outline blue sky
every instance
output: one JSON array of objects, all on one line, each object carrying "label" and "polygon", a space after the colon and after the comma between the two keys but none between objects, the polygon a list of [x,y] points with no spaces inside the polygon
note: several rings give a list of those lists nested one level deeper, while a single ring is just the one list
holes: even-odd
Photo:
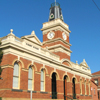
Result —
[{"label": "blue sky", "polygon": [[[92,0],[57,0],[57,2],[59,2],[62,9],[63,16],[64,18],[64,22],[68,24],[71,31],[70,36],[70,43],[72,44],[71,49],[72,50],[71,59],[72,62],[76,62],[76,59],[80,65],[84,58],[90,68],[92,73],[100,70],[100,12],[94,4]],[[16,36],[20,37],[25,35],[29,35],[34,30],[38,38],[42,41],[42,33],[40,29],[42,28],[42,23],[47,22],[49,17],[49,11],[51,3],[55,2],[53,1],[55,0],[0,0],[0,37],[6,36],[9,32],[10,34],[10,29],[12,29],[15,31],[13,32]],[[100,9],[100,0],[94,0],[98,6]]]}]

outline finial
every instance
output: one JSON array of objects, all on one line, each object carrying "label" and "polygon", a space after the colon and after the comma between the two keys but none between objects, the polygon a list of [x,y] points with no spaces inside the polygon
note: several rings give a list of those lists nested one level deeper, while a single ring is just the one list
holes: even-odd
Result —
[{"label": "finial", "polygon": [[13,33],[13,29],[10,29],[10,34],[9,32],[8,36],[15,36]]},{"label": "finial", "polygon": [[76,64],[78,64],[78,61],[76,61]]},{"label": "finial", "polygon": [[10,29],[10,32],[13,33],[13,29]]},{"label": "finial", "polygon": [[83,62],[85,62],[85,59],[83,59]]},{"label": "finial", "polygon": [[32,31],[31,35],[34,35],[35,33],[35,31]]}]

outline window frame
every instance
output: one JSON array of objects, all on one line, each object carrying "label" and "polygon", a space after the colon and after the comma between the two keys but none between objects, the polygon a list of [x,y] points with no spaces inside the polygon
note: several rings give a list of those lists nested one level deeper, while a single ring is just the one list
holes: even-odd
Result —
[{"label": "window frame", "polygon": [[[13,84],[12,85],[13,89],[20,89],[20,66],[18,62],[16,61],[14,64],[15,67],[15,64],[19,65],[18,66],[18,76],[16,75],[14,75],[14,67],[13,68]],[[14,77],[17,77],[18,79],[18,87],[14,87]]]},{"label": "window frame", "polygon": [[[43,80],[41,80],[42,78],[41,77],[42,75],[40,73],[40,91],[46,92],[45,91],[45,70],[43,69],[40,70],[43,71]],[[41,87],[41,86],[41,82],[43,82],[43,91]]]},{"label": "window frame", "polygon": [[[28,90],[34,90],[34,83],[33,85],[34,81],[34,70],[32,66],[30,65],[28,69]],[[32,70],[32,78],[29,78],[29,68],[33,69]],[[32,89],[29,89],[29,80],[33,81],[32,82]]]}]

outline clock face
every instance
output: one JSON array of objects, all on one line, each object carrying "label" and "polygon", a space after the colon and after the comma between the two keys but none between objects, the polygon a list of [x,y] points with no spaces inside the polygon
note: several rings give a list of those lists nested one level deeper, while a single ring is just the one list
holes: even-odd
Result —
[{"label": "clock face", "polygon": [[65,41],[67,38],[66,34],[64,33],[62,33],[62,36]]},{"label": "clock face", "polygon": [[54,17],[54,15],[52,13],[50,16],[50,19],[53,19]]},{"label": "clock face", "polygon": [[51,33],[48,33],[47,37],[48,39],[52,39],[54,37],[54,33],[53,32],[49,32]]}]

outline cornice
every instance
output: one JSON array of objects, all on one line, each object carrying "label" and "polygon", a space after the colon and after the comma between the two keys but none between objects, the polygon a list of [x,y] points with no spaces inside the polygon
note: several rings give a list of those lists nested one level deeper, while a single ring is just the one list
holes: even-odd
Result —
[{"label": "cornice", "polygon": [[59,26],[66,30],[68,30],[66,31],[70,33],[71,32],[68,28],[69,26],[65,23],[59,19],[55,19],[55,20],[43,23],[43,28],[41,29],[42,31],[47,30],[51,28],[53,28]]},{"label": "cornice", "polygon": [[43,45],[47,43],[55,42],[56,41],[60,41],[64,43],[69,46],[73,46],[72,45],[61,38],[55,38],[57,39],[53,39],[46,41],[45,41],[42,43]]},{"label": "cornice", "polygon": [[[59,67],[56,67],[57,69],[63,70],[63,71],[66,71],[66,70],[71,70],[69,71],[70,72],[70,71],[75,71],[75,73],[77,73],[78,76],[79,74],[83,74],[88,76],[91,77],[91,74],[87,72],[78,69],[78,68],[76,68],[75,67],[73,68],[73,67],[70,67],[63,64],[61,64],[61,61],[60,60],[58,61],[52,58],[50,58],[37,52],[38,52],[32,51],[26,48],[13,43],[13,42],[7,42],[7,43],[2,45],[0,48],[3,48],[3,49],[8,49],[9,51],[8,53],[10,53],[11,51],[9,48],[12,48],[15,49],[16,51],[20,51],[24,53],[30,54],[31,56],[35,56],[43,60],[48,61],[48,65],[50,65],[50,67],[53,67],[53,66],[51,66],[51,64],[55,64],[55,66],[60,66],[60,68]],[[62,69],[62,68],[66,68],[66,70],[65,69]],[[23,57],[23,54],[22,54],[22,57]],[[50,62],[51,64],[49,64]],[[36,61],[39,62],[39,61]],[[40,62],[43,63],[43,62]],[[26,57],[25,57],[26,58]],[[47,64],[46,65],[47,65]],[[60,68],[61,68],[61,69]],[[78,72],[78,73],[77,73]]]},{"label": "cornice", "polygon": [[[3,44],[0,48],[6,49],[9,48],[14,48],[15,49],[23,52],[26,53],[33,55],[34,55],[41,58],[41,59],[45,59],[46,61],[50,61],[50,62],[59,64],[61,62],[59,61],[58,61],[52,58],[47,57],[47,56],[42,54],[42,53],[35,52],[33,49],[33,51],[23,47],[24,46],[20,46],[15,44],[11,42],[10,43],[8,42],[7,44]],[[57,55],[56,54],[56,56],[57,56]]]},{"label": "cornice", "polygon": [[49,50],[61,47],[62,48],[67,51],[71,53],[73,52],[69,49],[60,44],[59,44],[52,46],[48,47]]},{"label": "cornice", "polygon": [[52,25],[48,27],[42,28],[41,31],[42,31],[52,28],[59,26],[63,28],[70,33],[71,31],[65,27],[60,23],[58,23],[53,25]]},{"label": "cornice", "polygon": [[[92,77],[92,75],[88,73],[78,69],[74,67],[75,68],[67,66],[63,64],[60,65],[71,70],[72,71],[78,72],[82,74],[88,75],[88,76]],[[77,75],[77,74],[76,73],[76,75]]]}]

